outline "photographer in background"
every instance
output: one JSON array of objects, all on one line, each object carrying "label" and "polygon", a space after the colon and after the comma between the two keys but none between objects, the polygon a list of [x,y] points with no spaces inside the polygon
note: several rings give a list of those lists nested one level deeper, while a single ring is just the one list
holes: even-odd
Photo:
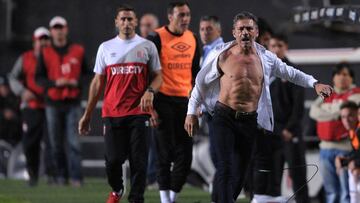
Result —
[{"label": "photographer in background", "polygon": [[343,103],[340,107],[340,114],[342,123],[346,130],[348,130],[349,137],[353,149],[348,155],[344,156],[337,156],[335,160],[336,169],[339,174],[347,167],[349,178],[350,203],[355,203],[360,202],[360,141],[359,143],[360,137],[360,127],[359,122],[360,112],[356,103],[351,101],[348,101]]}]

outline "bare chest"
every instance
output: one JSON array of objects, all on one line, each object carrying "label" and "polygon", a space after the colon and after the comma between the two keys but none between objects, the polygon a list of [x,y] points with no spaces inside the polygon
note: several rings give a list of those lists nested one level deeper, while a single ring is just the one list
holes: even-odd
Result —
[{"label": "bare chest", "polygon": [[232,56],[228,57],[226,61],[222,64],[221,69],[226,77],[232,80],[238,80],[245,79],[250,80],[256,83],[261,83],[263,78],[263,74],[262,65],[260,60],[258,56],[253,55],[253,56],[240,57],[236,57]]}]

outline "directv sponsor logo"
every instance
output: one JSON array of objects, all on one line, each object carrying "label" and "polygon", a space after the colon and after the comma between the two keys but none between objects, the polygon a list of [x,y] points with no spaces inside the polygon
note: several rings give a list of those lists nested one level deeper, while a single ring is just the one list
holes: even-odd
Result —
[{"label": "directv sponsor logo", "polygon": [[143,70],[144,67],[140,66],[129,65],[127,66],[119,66],[111,67],[111,73],[112,75],[121,74],[141,74]]},{"label": "directv sponsor logo", "polygon": [[191,63],[169,63],[168,66],[169,69],[191,69],[192,65]]}]

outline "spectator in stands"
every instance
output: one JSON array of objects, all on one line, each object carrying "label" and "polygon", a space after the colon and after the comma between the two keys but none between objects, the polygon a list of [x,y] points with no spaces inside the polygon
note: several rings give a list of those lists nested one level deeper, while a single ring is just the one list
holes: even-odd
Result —
[{"label": "spectator in stands", "polygon": [[347,139],[348,134],[346,130],[343,126],[340,119],[340,105],[345,101],[350,100],[358,103],[360,100],[360,88],[354,86],[354,73],[349,64],[344,62],[336,65],[332,73],[332,77],[334,88],[334,93],[329,97],[324,100],[320,97],[315,100],[310,109],[310,117],[317,121],[317,133],[321,141],[320,144],[320,170],[323,177],[323,180],[327,203],[333,203],[337,202],[346,203],[350,202],[348,183],[348,173],[345,171],[339,174],[336,173],[335,160],[336,156],[344,156],[351,151],[351,145],[349,139]]},{"label": "spectator in stands", "polygon": [[348,130],[349,136],[351,143],[353,149],[351,153],[346,156],[337,156],[335,162],[338,173],[343,173],[341,172],[348,167],[349,181],[350,203],[356,203],[360,202],[360,144],[360,126],[358,121],[358,114],[360,118],[360,115],[358,110],[358,106],[355,102],[349,101],[343,103],[340,107],[340,114],[342,123],[346,130]]},{"label": "spectator in stands", "polygon": [[17,145],[21,138],[21,127],[20,108],[19,110],[20,105],[20,101],[11,91],[9,86],[8,81],[6,76],[0,76],[0,139],[5,141],[13,146]]},{"label": "spectator in stands", "polygon": [[[50,144],[54,161],[54,167],[57,184],[67,184],[67,173],[69,176],[71,185],[75,187],[81,186],[83,180],[81,168],[81,151],[77,131],[77,122],[81,115],[81,108],[80,104],[81,92],[81,85],[80,81],[83,75],[87,73],[84,61],[84,49],[80,44],[73,43],[68,40],[68,26],[67,21],[62,17],[56,16],[51,19],[49,24],[52,41],[52,46],[43,48],[38,61],[36,76],[36,82],[45,89],[46,118],[48,127],[49,139]],[[64,166],[64,156],[67,164],[67,170]]]},{"label": "spectator in stands", "polygon": [[23,125],[22,129],[23,131],[23,147],[26,160],[26,166],[30,178],[28,183],[31,187],[37,185],[39,173],[40,156],[41,148],[40,144],[47,134],[46,132],[44,103],[43,97],[44,89],[36,84],[35,79],[37,60],[42,48],[50,45],[50,33],[45,27],[39,27],[34,31],[33,38],[33,49],[25,52],[18,58],[9,76],[10,87],[17,96],[21,98],[22,119]]}]

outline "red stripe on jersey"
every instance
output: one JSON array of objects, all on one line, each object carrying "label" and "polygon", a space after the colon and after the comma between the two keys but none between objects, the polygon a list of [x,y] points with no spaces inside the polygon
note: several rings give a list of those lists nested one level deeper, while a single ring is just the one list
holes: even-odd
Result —
[{"label": "red stripe on jersey", "polygon": [[131,115],[148,114],[140,110],[139,106],[140,100],[146,90],[148,83],[148,65],[143,63],[120,63],[107,66],[105,70],[107,79],[104,95],[104,100],[102,110],[102,117],[121,117]]}]

